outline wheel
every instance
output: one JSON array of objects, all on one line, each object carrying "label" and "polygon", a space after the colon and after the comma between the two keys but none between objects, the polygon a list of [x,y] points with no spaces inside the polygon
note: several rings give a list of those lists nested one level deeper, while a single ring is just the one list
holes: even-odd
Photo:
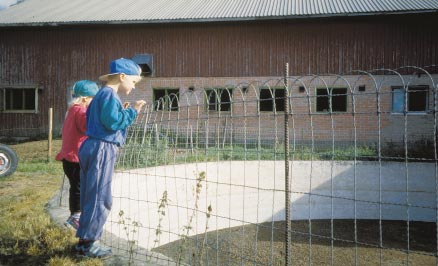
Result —
[{"label": "wheel", "polygon": [[0,177],[4,177],[10,175],[14,173],[17,167],[18,163],[18,159],[17,155],[12,149],[7,146],[3,144],[0,144]]}]

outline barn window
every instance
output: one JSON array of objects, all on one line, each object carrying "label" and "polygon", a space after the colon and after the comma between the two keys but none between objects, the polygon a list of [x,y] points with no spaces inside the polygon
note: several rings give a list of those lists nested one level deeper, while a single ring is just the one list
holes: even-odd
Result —
[{"label": "barn window", "polygon": [[[391,111],[393,113],[404,113],[404,111],[412,113],[423,113],[428,111],[428,98],[429,86],[409,86],[407,90],[407,99],[405,99],[405,90],[401,87],[396,87],[392,88],[392,92]],[[405,104],[407,101],[407,108],[405,108]]]},{"label": "barn window", "polygon": [[2,112],[19,113],[37,113],[38,107],[38,88],[34,87],[5,87],[0,89],[0,109]]},{"label": "barn window", "polygon": [[206,88],[205,91],[206,101],[208,110],[215,111],[231,111],[231,106],[233,89],[231,88]]},{"label": "barn window", "polygon": [[331,104],[331,112],[347,112],[347,88],[317,88],[316,93],[316,112],[330,112],[330,102]]},{"label": "barn window", "polygon": [[261,88],[260,89],[260,100],[259,111],[280,111],[284,111],[285,92],[284,88],[271,88],[263,87]]},{"label": "barn window", "polygon": [[174,111],[178,111],[179,93],[179,88],[154,88],[153,90],[154,110]]}]

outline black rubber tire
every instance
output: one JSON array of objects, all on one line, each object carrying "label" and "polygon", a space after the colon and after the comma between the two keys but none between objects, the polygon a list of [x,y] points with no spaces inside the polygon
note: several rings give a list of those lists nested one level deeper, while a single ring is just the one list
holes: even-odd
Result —
[{"label": "black rubber tire", "polygon": [[17,167],[18,163],[18,157],[16,153],[12,149],[7,146],[3,144],[0,144],[0,178],[3,177],[10,175],[14,173]]}]

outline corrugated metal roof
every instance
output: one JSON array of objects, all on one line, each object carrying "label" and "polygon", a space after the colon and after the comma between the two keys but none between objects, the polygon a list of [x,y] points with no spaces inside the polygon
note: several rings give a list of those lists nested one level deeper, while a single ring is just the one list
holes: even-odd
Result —
[{"label": "corrugated metal roof", "polygon": [[217,21],[286,18],[364,15],[399,13],[438,12],[438,0],[122,0],[25,0],[24,2],[14,5],[7,9],[0,11],[0,26],[19,25],[66,24],[83,24],[94,23],[99,24],[116,23],[186,22],[191,21]]}]

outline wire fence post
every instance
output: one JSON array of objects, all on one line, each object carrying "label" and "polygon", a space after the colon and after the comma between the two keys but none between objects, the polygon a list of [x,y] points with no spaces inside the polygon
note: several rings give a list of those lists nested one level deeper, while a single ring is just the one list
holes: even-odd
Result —
[{"label": "wire fence post", "polygon": [[290,204],[290,193],[289,189],[290,185],[289,174],[289,123],[288,118],[289,108],[288,91],[289,83],[288,79],[289,73],[289,63],[285,63],[284,84],[284,131],[285,137],[284,135],[285,163],[285,217],[286,221],[285,250],[286,257],[285,260],[285,265],[288,266],[290,265],[290,244],[291,235]]}]

